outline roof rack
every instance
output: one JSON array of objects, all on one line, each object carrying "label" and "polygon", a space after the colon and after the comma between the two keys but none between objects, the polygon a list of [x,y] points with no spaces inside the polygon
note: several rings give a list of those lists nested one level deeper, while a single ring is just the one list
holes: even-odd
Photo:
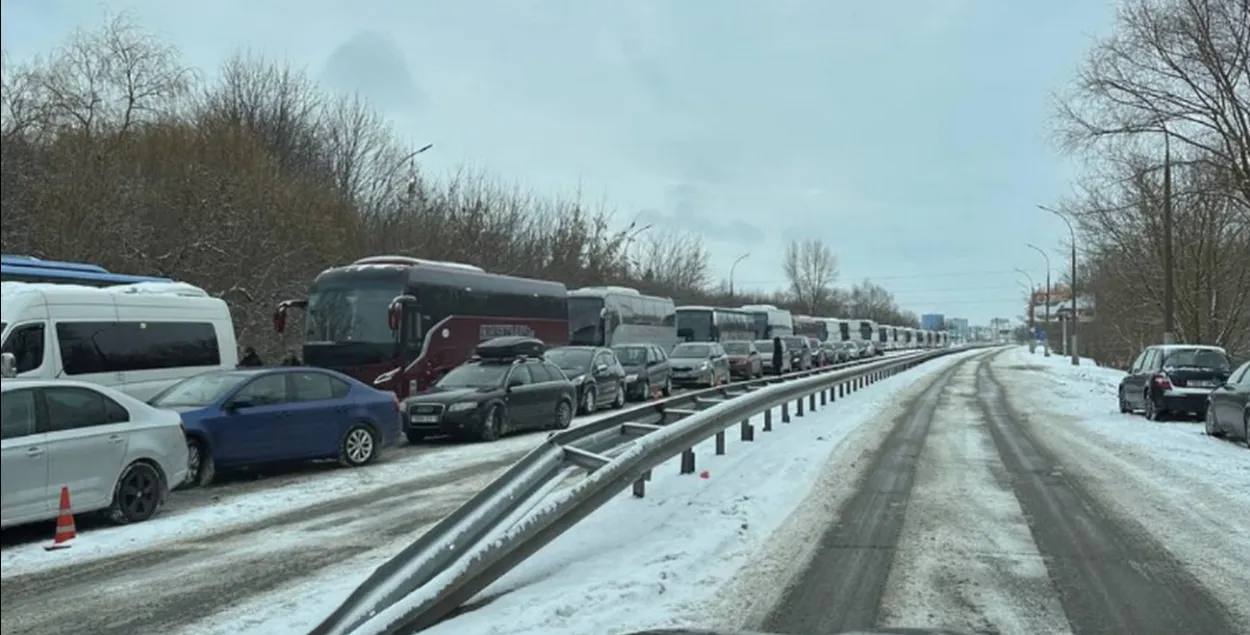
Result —
[{"label": "roof rack", "polygon": [[520,336],[509,336],[491,339],[478,345],[475,349],[473,358],[479,360],[486,360],[503,361],[530,358],[542,358],[546,350],[546,345],[540,340],[532,337]]}]

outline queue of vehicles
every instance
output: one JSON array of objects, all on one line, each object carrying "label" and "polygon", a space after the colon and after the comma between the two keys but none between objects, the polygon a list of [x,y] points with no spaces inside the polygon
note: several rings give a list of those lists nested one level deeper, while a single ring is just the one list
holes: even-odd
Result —
[{"label": "queue of vehicles", "polygon": [[[670,394],[678,386],[703,386],[874,355],[892,349],[875,341],[872,321],[803,317],[767,304],[735,308],[685,307],[620,286],[567,290],[559,283],[493,274],[474,266],[393,256],[367,258],[320,273],[304,298],[280,302],[274,315],[274,330],[285,332],[295,310],[302,310],[300,361],[278,368],[242,368],[228,305],[199,288],[166,278],[115,274],[97,266],[3,255],[0,329],[6,370],[3,404],[4,525],[55,516],[60,486],[77,490],[75,510],[102,509],[123,523],[147,518],[174,487],[208,485],[220,470],[263,463],[329,458],[348,466],[367,465],[402,436],[415,443],[435,434],[491,440],[513,431],[568,426],[575,414]],[[783,368],[771,369],[776,337],[781,341]]]}]

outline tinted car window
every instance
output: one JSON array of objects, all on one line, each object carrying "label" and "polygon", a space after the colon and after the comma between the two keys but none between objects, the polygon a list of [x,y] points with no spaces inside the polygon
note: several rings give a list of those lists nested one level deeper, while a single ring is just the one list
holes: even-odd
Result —
[{"label": "tinted car window", "polygon": [[1185,367],[1206,368],[1224,370],[1229,370],[1231,365],[1227,355],[1220,351],[1207,349],[1181,349],[1170,351],[1163,360],[1164,365],[1170,367]]},{"label": "tinted car window", "polygon": [[61,350],[62,365],[67,375],[220,365],[220,353],[216,333],[212,323],[186,322],[61,322],[55,326]]},{"label": "tinted car window", "polygon": [[562,381],[567,380],[567,378],[563,371],[553,364],[543,362],[542,367],[552,381]]},{"label": "tinted car window", "polygon": [[536,382],[531,374],[530,369],[527,365],[520,364],[513,367],[508,380],[510,384],[514,384],[519,381],[521,385],[528,385]]},{"label": "tinted car window", "polygon": [[63,431],[124,422],[129,420],[129,412],[116,402],[93,390],[77,387],[52,387],[43,389],[48,418],[49,431]]},{"label": "tinted car window", "polygon": [[23,325],[11,332],[5,341],[1,352],[14,354],[15,359],[15,372],[20,374],[39,368],[43,364],[45,344],[45,329],[43,323]]},{"label": "tinted car window", "polygon": [[292,401],[299,402],[320,401],[334,399],[334,392],[330,376],[321,373],[305,372],[291,373],[293,394]]},{"label": "tinted car window", "polygon": [[36,430],[36,420],[35,393],[33,389],[6,391],[0,403],[0,438],[7,439],[12,439],[34,434]]}]

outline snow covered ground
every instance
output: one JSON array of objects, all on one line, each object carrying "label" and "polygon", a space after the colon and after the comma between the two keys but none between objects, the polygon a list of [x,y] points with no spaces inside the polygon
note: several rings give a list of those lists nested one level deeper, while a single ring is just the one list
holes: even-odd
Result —
[{"label": "snow covered ground", "polygon": [[[69,549],[45,552],[42,542],[6,546],[0,554],[0,576],[7,578],[46,568],[66,565],[160,547],[168,543],[199,539],[235,528],[273,519],[275,525],[282,524],[279,519],[337,501],[368,500],[389,491],[406,492],[443,485],[459,477],[477,476],[503,469],[537,444],[546,432],[513,436],[494,443],[402,445],[388,451],[379,463],[359,469],[343,469],[334,464],[308,466],[298,472],[245,483],[233,483],[173,493],[165,507],[151,521],[125,526],[114,526],[79,518],[80,527],[88,525]],[[575,419],[573,426],[582,425],[617,412],[607,411]]]},{"label": "snow covered ground", "polygon": [[[836,465],[853,465],[880,432],[910,395],[919,393],[927,379],[972,353],[960,353],[883,381],[787,425],[777,423],[773,432],[763,433],[757,417],[757,442],[739,443],[731,436],[727,455],[715,457],[711,441],[696,450],[703,478],[679,476],[676,460],[658,468],[644,500],[621,495],[485,591],[481,598],[493,598],[488,605],[426,631],[434,635],[541,633],[545,635],[600,635],[629,629],[702,620],[709,610],[708,599],[750,558],[809,493],[818,476],[836,476]],[[303,635],[379,563],[403,546],[393,543],[272,593],[238,605],[182,631],[186,635]]]},{"label": "snow covered ground", "polygon": [[1250,489],[1250,452],[1244,447],[1203,435],[1202,423],[1148,421],[1143,416],[1118,413],[1117,389],[1124,372],[1095,366],[1086,358],[1080,366],[1071,366],[1069,358],[1030,353],[1023,347],[1002,355],[992,367],[1016,410],[1034,422],[1029,431],[1110,509],[1137,521],[1152,537],[1183,562],[1191,563],[1191,571],[1246,623],[1250,623]]}]

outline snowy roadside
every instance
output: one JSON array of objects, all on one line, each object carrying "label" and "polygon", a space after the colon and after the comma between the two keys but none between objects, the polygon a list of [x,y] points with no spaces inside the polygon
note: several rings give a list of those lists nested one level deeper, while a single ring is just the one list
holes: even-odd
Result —
[{"label": "snowy roadside", "polygon": [[1029,431],[1060,460],[1079,482],[1086,483],[1108,508],[1123,516],[1137,521],[1152,537],[1172,553],[1247,625],[1250,620],[1250,503],[1250,454],[1245,448],[1203,435],[1201,423],[1174,422],[1154,423],[1139,416],[1118,413],[1117,388],[1123,372],[1094,366],[1090,359],[1073,368],[1067,358],[1030,355],[1025,348],[1005,352],[992,366],[1014,408],[1028,421]]},{"label": "snowy roadside", "polygon": [[[493,471],[496,464],[518,458],[544,438],[538,433],[512,437],[490,444],[400,446],[391,450],[379,463],[358,469],[334,468],[320,471],[313,467],[304,474],[276,477],[256,482],[174,492],[165,508],[150,521],[126,526],[101,526],[82,532],[69,549],[47,552],[43,542],[7,546],[0,553],[0,580],[35,571],[158,548],[177,542],[193,541],[249,525],[298,514],[302,509],[311,511],[338,500],[345,503],[378,495],[387,490],[404,490],[414,493],[421,488],[437,487],[478,472]],[[582,425],[617,413],[613,411],[576,419],[573,425]]]},{"label": "snowy roadside", "polygon": [[[900,391],[974,353],[960,353],[889,379],[787,425],[777,423],[773,432],[765,433],[757,426],[757,442],[747,445],[731,438],[726,456],[715,457],[711,441],[696,449],[700,471],[707,471],[707,479],[679,476],[676,461],[660,466],[646,498],[618,497],[481,594],[491,603],[426,631],[434,635],[536,633],[547,635],[602,634],[666,624],[708,622],[714,613],[707,600],[754,554],[805,496],[832,455],[867,422],[886,421],[877,415],[894,410]],[[184,635],[236,634],[279,635],[306,633],[328,610],[342,600],[379,560],[376,554],[368,554],[349,563],[183,629]],[[838,455],[858,456],[864,449],[852,447]]]}]

